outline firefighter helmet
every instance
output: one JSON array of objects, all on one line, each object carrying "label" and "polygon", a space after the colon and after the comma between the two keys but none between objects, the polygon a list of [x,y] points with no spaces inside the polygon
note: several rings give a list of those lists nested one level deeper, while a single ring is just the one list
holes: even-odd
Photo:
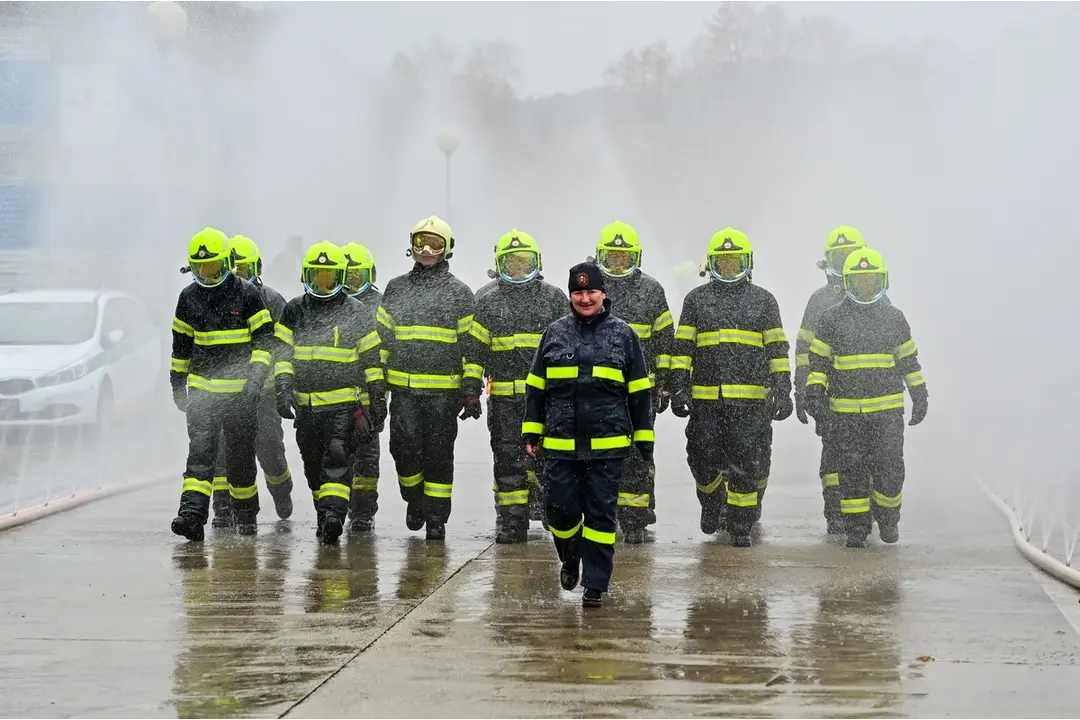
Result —
[{"label": "firefighter helmet", "polygon": [[865,241],[860,231],[852,226],[841,225],[830,232],[825,243],[825,257],[823,267],[828,275],[838,278],[842,277],[847,257],[855,249],[865,247]]},{"label": "firefighter helmet", "polygon": [[207,227],[194,235],[189,242],[188,257],[189,264],[194,280],[200,285],[207,288],[217,287],[224,282],[231,272],[231,266],[228,237],[219,229]]},{"label": "firefighter helmet", "polygon": [[888,288],[888,269],[883,257],[878,251],[863,247],[850,254],[844,264],[843,273],[844,288],[848,297],[860,304],[871,304],[881,300]]},{"label": "firefighter helmet", "polygon": [[733,283],[741,280],[749,275],[753,268],[753,248],[746,234],[729,226],[715,233],[710,240],[707,256],[707,268],[713,279],[722,282]]},{"label": "firefighter helmet", "polygon": [[502,236],[494,248],[496,270],[500,278],[510,283],[519,284],[526,283],[536,278],[542,269],[542,255],[538,244],[532,236],[527,233],[515,229]]},{"label": "firefighter helmet", "polygon": [[301,279],[307,294],[315,298],[324,299],[334,297],[343,290],[347,266],[345,255],[341,248],[328,241],[322,241],[311,246],[304,255]]},{"label": "firefighter helmet", "polygon": [[371,252],[364,246],[354,242],[350,242],[342,247],[347,266],[346,278],[344,283],[347,293],[354,297],[362,294],[376,282],[376,271],[374,258]]},{"label": "firefighter helmet", "polygon": [[605,275],[616,277],[628,276],[640,268],[642,259],[642,251],[637,232],[630,224],[620,221],[614,221],[603,228],[596,249],[596,262]]},{"label": "firefighter helmet", "polygon": [[437,216],[432,215],[416,224],[410,234],[410,248],[407,254],[411,256],[437,257],[442,256],[446,259],[452,257],[454,242],[451,228],[448,223]]},{"label": "firefighter helmet", "polygon": [[229,240],[230,258],[232,265],[232,272],[248,280],[253,280],[261,275],[262,263],[260,252],[256,243],[248,237],[241,235],[236,235]]}]

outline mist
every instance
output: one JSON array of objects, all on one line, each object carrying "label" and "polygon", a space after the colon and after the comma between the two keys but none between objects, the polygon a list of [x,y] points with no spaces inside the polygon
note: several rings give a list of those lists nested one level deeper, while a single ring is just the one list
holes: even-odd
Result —
[{"label": "mist", "polygon": [[[542,243],[547,279],[562,286],[568,266],[592,253],[602,225],[618,218],[636,226],[644,246],[643,269],[663,283],[676,316],[683,300],[672,275],[677,263],[702,260],[710,234],[729,224],[746,232],[755,246],[754,281],[777,295],[789,338],[794,340],[806,299],[825,279],[814,266],[830,228],[854,224],[890,264],[891,296],[911,322],[931,394],[929,420],[908,434],[909,451],[941,458],[943,474],[920,481],[958,483],[971,467],[1002,489],[1030,486],[1032,493],[1068,492],[1075,470],[1067,443],[1075,405],[1073,308],[1076,258],[1071,201],[1078,188],[1080,104],[1075,81],[1080,10],[1075,4],[869,3],[475,3],[187,3],[187,37],[167,44],[155,38],[143,3],[11,4],[0,9],[5,38],[20,38],[19,52],[52,59],[56,114],[44,150],[49,209],[37,243],[66,269],[62,277],[120,287],[141,296],[167,329],[177,293],[189,280],[177,272],[189,237],[207,224],[250,236],[262,247],[268,282],[289,298],[301,292],[298,268],[273,264],[288,235],[366,244],[376,256],[381,284],[408,269],[407,234],[416,221],[435,213],[448,219],[457,236],[452,270],[475,289],[485,282],[496,238],[517,226]],[[792,419],[778,427],[774,450],[780,467],[795,467],[788,448],[814,444],[813,432]],[[433,138],[447,128],[462,139],[450,161],[451,197],[446,207],[444,159]]]}]

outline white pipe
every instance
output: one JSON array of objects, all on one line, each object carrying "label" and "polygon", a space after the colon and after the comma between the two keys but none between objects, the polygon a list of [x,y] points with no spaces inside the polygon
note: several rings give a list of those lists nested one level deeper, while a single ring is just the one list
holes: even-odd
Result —
[{"label": "white pipe", "polygon": [[86,491],[78,492],[37,505],[0,516],[0,531],[6,530],[26,524],[45,517],[76,508],[113,495],[136,490],[174,478],[174,473],[167,476],[157,476],[138,479],[126,482],[106,485]]},{"label": "white pipe", "polygon": [[1066,583],[1080,589],[1080,572],[1066,565],[1061,561],[1049,554],[1036,548],[1024,537],[1017,514],[1006,503],[984,484],[977,473],[973,473],[974,480],[988,497],[1008,519],[1011,525],[1014,542],[1019,551],[1031,562],[1047,573]]}]

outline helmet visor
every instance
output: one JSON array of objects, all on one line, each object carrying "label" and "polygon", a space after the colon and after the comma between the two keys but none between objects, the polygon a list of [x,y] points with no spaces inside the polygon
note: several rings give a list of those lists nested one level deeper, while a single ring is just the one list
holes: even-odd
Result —
[{"label": "helmet visor", "polygon": [[343,286],[344,273],[341,269],[325,268],[304,268],[302,277],[306,292],[314,297],[323,298],[333,297],[340,292]]},{"label": "helmet visor", "polygon": [[371,271],[367,268],[354,267],[347,270],[344,284],[347,290],[351,293],[358,293],[367,289],[371,283]]},{"label": "helmet visor", "polygon": [[864,272],[862,273],[849,273],[844,279],[846,294],[857,302],[863,304],[874,303],[884,295],[886,288],[886,277],[884,273],[874,272]]},{"label": "helmet visor", "polygon": [[597,254],[597,263],[606,274],[613,276],[624,276],[629,274],[637,268],[639,260],[639,253],[635,251],[600,249]]},{"label": "helmet visor", "polygon": [[845,247],[832,250],[826,251],[826,271],[831,275],[839,277],[843,275],[843,267],[848,256],[854,251],[855,247]]},{"label": "helmet visor", "polygon": [[740,280],[747,275],[750,269],[750,257],[748,253],[722,253],[710,256],[709,261],[710,272],[715,278],[723,282],[734,282]]},{"label": "helmet visor", "polygon": [[192,262],[190,266],[193,277],[195,282],[204,287],[215,287],[221,284],[229,274],[228,261],[222,258],[205,262]]},{"label": "helmet visor", "polygon": [[253,279],[256,275],[256,267],[254,262],[238,262],[234,265],[233,272],[240,277],[249,280]]},{"label": "helmet visor", "polygon": [[537,275],[539,266],[539,259],[536,253],[525,251],[506,253],[497,258],[496,262],[497,270],[501,277],[510,282],[526,282],[532,279]]},{"label": "helmet visor", "polygon": [[444,253],[446,248],[446,240],[441,236],[433,233],[421,232],[412,236],[412,249],[414,254],[429,256],[436,256]]}]

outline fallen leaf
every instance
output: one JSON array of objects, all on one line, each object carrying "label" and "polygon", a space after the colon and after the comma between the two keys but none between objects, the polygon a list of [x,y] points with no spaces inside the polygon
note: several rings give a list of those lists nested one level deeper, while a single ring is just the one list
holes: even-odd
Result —
[{"label": "fallen leaf", "polygon": [[916,658],[920,662],[930,662],[935,661],[933,657],[929,655],[921,655]]}]

